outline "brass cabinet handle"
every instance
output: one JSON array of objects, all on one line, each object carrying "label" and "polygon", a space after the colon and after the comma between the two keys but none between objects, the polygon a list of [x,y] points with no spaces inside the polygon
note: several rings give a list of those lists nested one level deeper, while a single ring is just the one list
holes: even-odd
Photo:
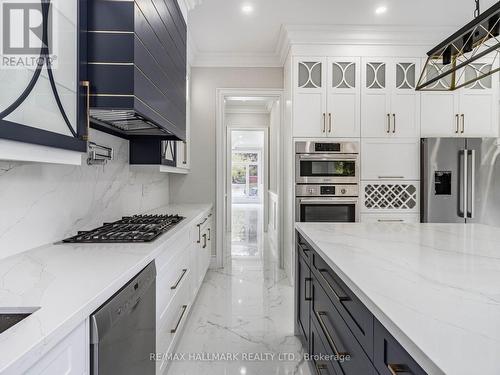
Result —
[{"label": "brass cabinet handle", "polygon": [[90,82],[88,81],[83,81],[82,80],[81,85],[86,88],[86,133],[82,135],[82,140],[87,141],[88,141],[89,137],[90,121]]},{"label": "brass cabinet handle", "polygon": [[326,337],[329,344],[334,353],[337,357],[346,356],[350,354],[346,351],[339,350],[337,346],[333,340],[330,334],[327,329],[322,317],[327,315],[327,313],[325,312],[316,312],[316,315],[320,324],[321,328],[321,329]]},{"label": "brass cabinet handle", "polygon": [[312,283],[312,278],[305,278],[304,281],[304,285],[305,289],[304,298],[305,301],[312,301],[311,292],[309,297],[308,298],[307,294],[308,289],[310,293],[311,289],[311,285],[313,284],[309,284],[309,289],[307,284],[308,282]]},{"label": "brass cabinet handle", "polygon": [[203,235],[204,243],[202,247],[204,250],[207,246],[207,235],[205,234]]},{"label": "brass cabinet handle", "polygon": [[186,141],[183,142],[184,146],[184,157],[183,164],[186,165],[187,163],[187,149],[188,145]]},{"label": "brass cabinet handle", "polygon": [[397,364],[388,364],[387,367],[391,374],[392,375],[398,375],[399,373],[403,373],[412,374],[411,370],[405,365]]},{"label": "brass cabinet handle", "polygon": [[325,364],[315,363],[315,367],[316,369],[317,375],[322,375],[322,371],[325,370],[327,370],[327,366]]},{"label": "brass cabinet handle", "polygon": [[465,130],[465,115],[463,114],[461,114],[462,123],[461,132],[463,134]]},{"label": "brass cabinet handle", "polygon": [[211,215],[211,214],[206,218],[201,222],[202,223],[197,224],[198,229],[198,233],[199,237],[197,241],[197,243],[201,243],[201,237],[202,239],[201,232],[201,228],[205,223]]},{"label": "brass cabinet handle", "polygon": [[333,132],[332,131],[332,115],[333,114],[329,113],[329,133]]},{"label": "brass cabinet handle", "polygon": [[389,135],[391,126],[390,121],[390,115],[388,112],[387,117],[387,124],[386,133],[388,133]]},{"label": "brass cabinet handle", "polygon": [[392,133],[396,133],[396,114],[393,114],[393,129]]},{"label": "brass cabinet handle", "polygon": [[180,276],[174,285],[172,286],[171,287],[172,290],[175,290],[178,286],[183,278],[186,274],[188,270],[189,269],[183,269],[181,274]]},{"label": "brass cabinet handle", "polygon": [[323,273],[327,273],[329,271],[325,269],[318,269],[319,273],[319,274],[324,281],[328,286],[332,293],[333,293],[337,300],[341,302],[350,300],[350,297],[348,296],[343,295],[339,295],[334,289],[332,286],[324,276]]},{"label": "brass cabinet handle", "polygon": [[456,129],[455,133],[458,134],[459,132],[459,114],[457,114],[455,115],[456,119]]},{"label": "brass cabinet handle", "polygon": [[170,333],[176,333],[183,318],[188,306],[186,305],[181,306],[182,312],[176,325],[173,329],[171,329]]},{"label": "brass cabinet handle", "polygon": [[323,131],[321,132],[325,133],[326,131],[326,113],[323,113]]}]

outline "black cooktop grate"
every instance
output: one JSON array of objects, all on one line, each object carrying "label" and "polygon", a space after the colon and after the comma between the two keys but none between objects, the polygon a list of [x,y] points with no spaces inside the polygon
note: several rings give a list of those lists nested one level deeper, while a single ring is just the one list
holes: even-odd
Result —
[{"label": "black cooktop grate", "polygon": [[154,240],[184,219],[184,217],[177,215],[134,215],[136,216],[124,217],[118,221],[111,223],[106,223],[101,227],[88,231],[81,231],[75,236],[62,240],[66,243],[119,243],[142,242],[149,242]]}]

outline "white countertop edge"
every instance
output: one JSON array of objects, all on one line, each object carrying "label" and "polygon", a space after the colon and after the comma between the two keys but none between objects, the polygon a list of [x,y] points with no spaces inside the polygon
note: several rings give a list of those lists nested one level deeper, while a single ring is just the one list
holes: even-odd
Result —
[{"label": "white countertop edge", "polygon": [[[104,303],[126,283],[136,275],[158,256],[162,249],[187,227],[196,221],[200,221],[203,216],[213,209],[213,204],[172,204],[149,211],[146,213],[158,212],[166,208],[178,206],[188,206],[198,207],[197,212],[192,217],[188,217],[169,231],[157,239],[156,242],[150,243],[155,245],[155,249],[147,254],[145,257],[114,280],[112,284],[107,286],[93,299],[89,301],[80,309],[41,339],[36,342],[23,353],[15,358],[9,358],[5,364],[0,361],[0,373],[3,375],[17,375],[26,371],[45,355],[75,329],[87,319],[90,315]],[[28,256],[30,250],[20,253]]]},{"label": "white countertop edge", "polygon": [[347,286],[360,300],[376,318],[426,372],[431,375],[446,375],[412,340],[362,291],[317,245],[300,227],[300,223],[296,223],[295,228],[313,248],[341,279]]}]

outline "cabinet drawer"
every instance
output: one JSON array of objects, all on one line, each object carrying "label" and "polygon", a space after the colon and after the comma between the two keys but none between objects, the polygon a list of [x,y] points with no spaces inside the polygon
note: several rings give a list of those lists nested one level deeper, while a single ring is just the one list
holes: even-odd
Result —
[{"label": "cabinet drawer", "polygon": [[325,295],[328,295],[328,299],[336,308],[346,323],[369,357],[372,357],[373,351],[373,316],[369,311],[341,280],[318,254],[313,253],[313,263],[311,268],[317,281],[322,287],[326,291]]},{"label": "cabinet drawer", "polygon": [[374,351],[374,363],[376,368],[380,375],[406,374],[410,375],[426,375],[426,373],[403,348],[382,325],[379,321],[375,321],[374,334],[374,340],[375,344]]},{"label": "cabinet drawer", "polygon": [[324,357],[331,351],[327,350],[325,345],[322,341],[320,334],[320,328],[317,327],[315,322],[313,321],[311,325],[311,353],[310,364],[313,368],[313,374],[324,375],[337,375],[334,365],[329,359]]},{"label": "cabinet drawer", "polygon": [[295,332],[301,340],[305,348],[308,348],[310,336],[310,318],[312,294],[311,283],[312,282],[310,269],[303,257],[296,255],[296,277],[295,300]]},{"label": "cabinet drawer", "polygon": [[368,213],[370,214],[361,214],[361,222],[364,223],[396,223],[394,224],[401,223],[420,223],[420,214],[374,214]]},{"label": "cabinet drawer", "polygon": [[361,180],[420,180],[420,142],[418,138],[411,139],[395,139],[391,140],[379,139],[368,139],[362,140],[361,153]]},{"label": "cabinet drawer", "polygon": [[156,285],[156,293],[157,299],[156,306],[157,314],[160,318],[164,313],[173,298],[180,288],[187,286],[189,289],[188,282],[188,278],[192,272],[189,255],[189,247],[177,253],[175,257],[162,273],[158,273]]},{"label": "cabinet drawer", "polygon": [[297,238],[297,251],[300,256],[304,259],[308,266],[310,266],[311,262],[312,254],[312,249],[302,237],[302,236],[298,235]]},{"label": "cabinet drawer", "polygon": [[332,303],[326,292],[320,284],[313,277],[312,287],[313,291],[312,312],[311,321],[315,324],[318,329],[318,333],[326,348],[329,355],[335,356],[332,362],[338,373],[346,375],[375,374],[374,368],[369,358],[345,322],[343,318],[337,309]]},{"label": "cabinet drawer", "polygon": [[177,256],[179,252],[183,251],[189,246],[190,242],[190,233],[187,229],[176,235],[171,241],[168,241],[167,245],[163,251],[156,257],[155,262],[158,274],[159,275],[168,270],[173,259]]},{"label": "cabinet drawer", "polygon": [[189,288],[181,288],[176,295],[162,316],[157,319],[157,352],[164,353],[168,352],[171,348],[171,345],[177,333],[181,331],[187,319],[189,303]]}]

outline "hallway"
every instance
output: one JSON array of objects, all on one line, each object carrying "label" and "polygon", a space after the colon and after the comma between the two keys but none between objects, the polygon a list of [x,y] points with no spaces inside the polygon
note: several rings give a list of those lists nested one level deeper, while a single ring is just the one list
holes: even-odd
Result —
[{"label": "hallway", "polygon": [[[302,347],[293,333],[293,319],[294,299],[293,290],[283,272],[279,268],[265,235],[261,247],[263,255],[260,259],[228,259],[226,268],[218,270],[210,270],[205,279],[178,347],[177,353],[186,353],[186,360],[172,363],[169,374],[178,375],[310,375],[307,364],[302,361]],[[238,356],[233,360],[198,360],[190,361],[188,357],[190,353],[196,355],[207,353],[223,354],[232,353]],[[244,355],[261,357],[251,360],[242,360]],[[278,359],[279,355],[288,357]]]}]

